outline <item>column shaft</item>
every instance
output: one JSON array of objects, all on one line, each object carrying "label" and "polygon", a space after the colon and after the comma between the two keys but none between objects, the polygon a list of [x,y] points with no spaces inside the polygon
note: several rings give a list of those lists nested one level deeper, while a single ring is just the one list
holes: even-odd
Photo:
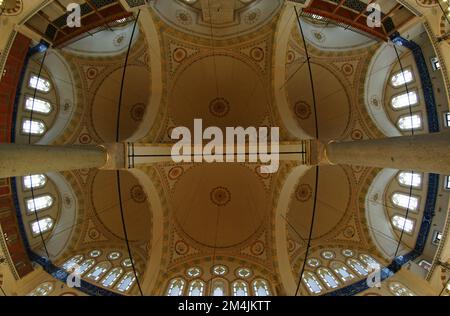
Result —
[{"label": "column shaft", "polygon": [[332,164],[343,164],[385,168],[389,168],[446,174],[450,175],[450,132],[442,132],[412,136],[404,136],[380,139],[366,140],[346,142],[333,142],[327,145],[325,151],[327,160]]},{"label": "column shaft", "polygon": [[96,146],[58,146],[36,145],[4,144],[0,144],[0,178],[18,176],[22,176],[30,174],[43,173],[50,171],[57,171],[72,170],[88,168],[99,168],[105,165],[107,161],[107,152],[104,147]]}]

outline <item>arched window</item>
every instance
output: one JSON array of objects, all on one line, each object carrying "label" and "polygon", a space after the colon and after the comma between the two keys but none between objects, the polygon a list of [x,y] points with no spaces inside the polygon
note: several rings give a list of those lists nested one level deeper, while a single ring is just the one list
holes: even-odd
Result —
[{"label": "arched window", "polygon": [[45,125],[42,121],[34,120],[24,119],[22,123],[22,133],[27,134],[36,135],[40,135],[44,134],[46,130],[46,126]]},{"label": "arched window", "polygon": [[204,294],[205,284],[203,281],[199,280],[194,280],[190,282],[188,295],[191,296],[203,296]]},{"label": "arched window", "polygon": [[42,187],[46,184],[47,180],[46,176],[43,174],[37,174],[33,175],[25,176],[23,178],[23,184],[26,189],[36,188],[40,188]]},{"label": "arched window", "polygon": [[406,70],[395,73],[391,78],[391,83],[394,87],[398,87],[402,85],[404,85],[413,81],[414,78],[411,70],[407,69]]},{"label": "arched window", "polygon": [[122,268],[115,268],[111,270],[104,278],[101,283],[104,287],[111,287],[118,279],[121,275],[123,271]]},{"label": "arched window", "polygon": [[68,271],[72,270],[72,269],[74,266],[79,264],[83,259],[84,258],[83,255],[77,255],[66,261],[62,266],[62,268]]},{"label": "arched window", "polygon": [[46,217],[39,220],[40,221],[35,221],[31,223],[31,227],[33,235],[39,235],[40,233],[44,233],[52,229],[52,228],[54,224],[53,219],[50,218],[50,217]]},{"label": "arched window", "polygon": [[42,92],[49,92],[51,88],[51,86],[50,82],[46,79],[39,77],[35,75],[32,75],[29,80],[29,87],[33,89],[36,89]]},{"label": "arched window", "polygon": [[226,283],[224,280],[218,279],[214,279],[212,285],[212,291],[211,289],[212,296],[223,296],[227,295],[227,288]]},{"label": "arched window", "polygon": [[397,296],[415,296],[415,294],[410,290],[402,284],[398,282],[391,282],[389,285],[390,292],[394,295]]},{"label": "arched window", "polygon": [[351,258],[347,260],[347,264],[359,275],[361,276],[365,276],[368,275],[368,270],[362,265],[360,261],[359,261],[355,259]]},{"label": "arched window", "polygon": [[248,296],[248,287],[247,283],[241,280],[236,280],[238,281],[233,282],[232,287],[233,292],[233,296]]},{"label": "arched window", "polygon": [[185,285],[185,281],[184,280],[180,278],[177,278],[170,281],[167,291],[167,296],[182,296],[183,294],[184,289]]},{"label": "arched window", "polygon": [[133,271],[129,271],[124,275],[116,287],[117,290],[121,292],[127,292],[134,284],[136,280],[136,278]]},{"label": "arched window", "polygon": [[412,114],[414,115],[409,115],[403,116],[398,120],[397,125],[401,130],[405,130],[418,129],[422,127],[422,119],[420,115],[418,114]]},{"label": "arched window", "polygon": [[397,178],[400,185],[407,186],[411,186],[416,188],[420,187],[422,182],[422,178],[421,174],[407,171],[404,171],[400,172]]},{"label": "arched window", "polygon": [[359,257],[361,261],[363,261],[366,265],[366,266],[371,268],[371,270],[376,270],[381,268],[381,266],[379,262],[377,261],[372,257],[366,254],[361,254]]},{"label": "arched window", "polygon": [[47,101],[41,99],[30,97],[26,97],[25,104],[25,109],[31,111],[46,114],[50,113],[52,111],[52,107],[50,103]]},{"label": "arched window", "polygon": [[102,262],[98,264],[97,264],[92,271],[91,270],[87,276],[87,278],[92,280],[96,282],[110,269],[111,265],[109,262]]},{"label": "arched window", "polygon": [[343,282],[346,282],[351,280],[355,278],[355,277],[350,271],[343,263],[339,262],[332,262],[330,266],[333,270],[340,278]]},{"label": "arched window", "polygon": [[323,290],[323,288],[316,276],[312,273],[307,271],[308,272],[304,272],[303,281],[306,286],[311,293],[314,294],[318,294],[322,292]]},{"label": "arched window", "polygon": [[40,285],[30,293],[29,292],[28,296],[47,296],[54,290],[54,286],[53,283],[49,282],[45,282]]},{"label": "arched window", "polygon": [[271,294],[268,283],[266,280],[261,279],[257,279],[253,281],[252,285],[255,297],[256,296],[270,296]]},{"label": "arched window", "polygon": [[76,274],[80,275],[80,276],[82,275],[88,270],[95,264],[95,260],[93,259],[86,259],[76,270]]},{"label": "arched window", "polygon": [[329,269],[325,268],[319,268],[318,270],[317,268],[317,273],[325,284],[327,285],[327,287],[331,289],[336,288],[339,286],[339,282],[332,273]]},{"label": "arched window", "polygon": [[28,213],[32,213],[34,212],[43,210],[48,208],[52,206],[53,202],[53,198],[49,195],[43,195],[33,198],[35,199],[31,198],[26,200],[26,204]]},{"label": "arched window", "polygon": [[411,91],[411,92],[401,94],[393,97],[391,101],[391,106],[395,109],[401,109],[406,108],[410,106],[414,106],[418,104],[418,96],[416,92],[415,91]]},{"label": "arched window", "polygon": [[412,232],[414,227],[414,223],[413,220],[405,218],[405,217],[398,215],[394,215],[392,218],[392,222],[393,226],[399,230],[404,230],[405,232],[410,233]]},{"label": "arched window", "polygon": [[392,196],[392,200],[393,204],[401,208],[408,209],[414,211],[418,210],[419,201],[418,197],[412,196],[410,197],[409,195],[401,193],[394,193]]}]

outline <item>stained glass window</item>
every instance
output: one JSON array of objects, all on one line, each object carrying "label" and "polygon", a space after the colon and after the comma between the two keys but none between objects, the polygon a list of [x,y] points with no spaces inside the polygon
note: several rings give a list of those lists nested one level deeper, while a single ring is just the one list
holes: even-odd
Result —
[{"label": "stained glass window", "polygon": [[347,266],[342,263],[338,262],[332,262],[330,266],[333,270],[340,278],[343,282],[346,282],[351,280],[355,278],[355,277],[350,271]]},{"label": "stained glass window", "polygon": [[329,269],[325,268],[319,268],[318,270],[317,268],[317,273],[323,281],[327,286],[329,288],[336,288],[339,286],[339,282],[332,273]]},{"label": "stained glass window", "polygon": [[188,295],[191,296],[203,296],[204,294],[205,284],[203,281],[199,280],[194,280],[193,282],[192,280],[189,286],[189,290]]},{"label": "stained glass window", "polygon": [[305,272],[303,277],[303,281],[306,286],[310,292],[314,294],[318,294],[322,292],[323,291],[323,287],[320,283],[316,276],[313,273],[309,272]]},{"label": "stained glass window", "polygon": [[44,186],[46,184],[47,180],[46,176],[43,174],[36,174],[34,175],[24,176],[23,179],[23,183],[25,188],[27,189],[36,188],[40,188]]},{"label": "stained glass window", "polygon": [[31,111],[40,113],[47,114],[51,112],[52,108],[51,104],[47,101],[41,99],[30,97],[26,97],[25,102],[25,109]]},{"label": "stained glass window", "polygon": [[236,280],[238,281],[233,282],[232,286],[233,292],[233,296],[248,296],[248,287],[247,283],[241,280]]},{"label": "stained glass window", "polygon": [[363,266],[361,262],[355,259],[351,258],[347,260],[347,263],[357,274],[361,276],[365,276],[368,275],[368,270]]},{"label": "stained glass window", "polygon": [[212,291],[212,295],[215,296],[225,296],[226,294],[226,284],[224,280],[220,280],[216,279],[213,282]]},{"label": "stained glass window", "polygon": [[49,282],[46,282],[40,285],[27,296],[47,296],[54,290],[54,286],[53,284]]},{"label": "stained glass window", "polygon": [[136,278],[133,271],[129,271],[124,275],[116,287],[117,290],[121,292],[127,292],[134,284],[136,280]]},{"label": "stained glass window", "polygon": [[185,282],[184,280],[180,278],[177,278],[170,281],[167,291],[167,296],[182,296],[185,284]]},{"label": "stained glass window", "polygon": [[123,271],[121,268],[115,268],[111,270],[104,278],[101,283],[104,287],[111,287],[118,279],[121,275]]},{"label": "stained glass window", "polygon": [[371,268],[371,270],[373,270],[380,269],[381,267],[380,263],[374,259],[374,258],[369,255],[365,254],[361,254],[359,257],[360,260],[366,264],[366,266]]},{"label": "stained glass window", "polygon": [[52,206],[53,204],[53,198],[49,195],[43,195],[33,198],[35,199],[31,198],[26,200],[27,212],[32,213],[36,211],[42,211],[40,210],[46,209]]},{"label": "stained glass window", "polygon": [[31,227],[32,231],[34,235],[37,235],[41,233],[44,233],[52,229],[54,222],[52,221],[54,220],[49,217],[45,217],[37,221],[32,222]]},{"label": "stained glass window", "polygon": [[415,294],[410,290],[402,284],[398,282],[392,282],[389,284],[389,288],[392,294],[396,296],[415,296]]},{"label": "stained glass window", "polygon": [[400,230],[403,230],[408,233],[411,233],[414,227],[414,222],[410,219],[406,219],[405,217],[398,215],[394,215],[392,218],[392,222],[393,226]]},{"label": "stained glass window", "polygon": [[87,278],[93,280],[93,281],[97,281],[108,271],[111,266],[112,265],[108,262],[102,262],[98,264],[94,267],[94,268],[87,276]]},{"label": "stained glass window", "polygon": [[252,285],[255,296],[270,296],[271,294],[268,283],[266,280],[261,279],[257,279],[253,281]]},{"label": "stained glass window", "polygon": [[77,255],[66,261],[62,266],[62,268],[68,271],[71,271],[74,266],[80,263],[83,259],[84,258],[83,255]]}]

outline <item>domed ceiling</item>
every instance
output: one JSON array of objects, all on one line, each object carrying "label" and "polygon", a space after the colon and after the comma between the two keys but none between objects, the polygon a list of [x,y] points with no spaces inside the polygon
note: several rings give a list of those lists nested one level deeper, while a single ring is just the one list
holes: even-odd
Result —
[{"label": "domed ceiling", "polygon": [[[156,0],[142,14],[147,21],[152,21],[156,38],[148,26],[141,23],[138,38],[132,46],[126,72],[120,116],[120,141],[128,141],[141,127],[148,131],[136,140],[143,143],[173,143],[170,134],[174,127],[185,126],[193,130],[193,119],[203,119],[203,127],[254,126],[280,126],[281,141],[298,140],[286,123],[286,117],[293,119],[296,126],[310,136],[315,135],[314,104],[317,110],[318,138],[324,142],[332,140],[359,140],[381,136],[364,108],[364,84],[369,60],[377,47],[376,43],[361,37],[358,41],[347,47],[336,47],[337,42],[317,44],[313,23],[308,28],[307,41],[315,90],[315,104],[313,97],[304,47],[295,20],[282,13],[283,0],[227,1],[178,1]],[[142,267],[143,289],[148,293],[161,293],[172,273],[202,260],[213,262],[233,258],[267,272],[278,286],[277,294],[291,294],[279,271],[289,271],[291,280],[297,281],[300,266],[304,259],[314,206],[314,195],[318,195],[311,241],[314,251],[323,247],[344,247],[364,249],[378,255],[369,235],[361,202],[377,169],[345,166],[319,167],[318,179],[314,169],[306,170],[291,184],[287,179],[299,167],[296,163],[282,162],[277,173],[271,174],[260,173],[260,165],[251,163],[215,164],[162,163],[152,166],[140,167],[132,173],[120,172],[124,215],[132,248],[147,265]],[[68,51],[62,53],[72,69],[78,92],[77,124],[73,124],[56,142],[62,144],[99,144],[115,142],[119,93],[124,67],[125,53],[104,57],[89,56]],[[69,251],[95,244],[110,247],[123,243],[124,235],[117,198],[117,173],[101,170],[79,170],[74,173],[84,201],[83,207],[87,220],[78,231],[78,238]],[[287,103],[283,105],[273,79],[281,72],[276,65],[282,65],[283,81],[282,94]],[[151,66],[153,60],[161,60],[160,82],[154,82],[152,75],[157,70]],[[283,221],[286,237],[280,243],[275,232],[278,221]],[[333,36],[349,36],[344,29],[332,29]],[[154,122],[150,123],[143,118],[150,112],[154,114]],[[161,94],[157,103],[150,101],[155,93]],[[289,253],[286,261],[279,260],[282,252]],[[276,42],[277,36],[285,36],[286,42]],[[282,44],[285,55],[276,54]],[[282,203],[287,206],[279,213]]]}]

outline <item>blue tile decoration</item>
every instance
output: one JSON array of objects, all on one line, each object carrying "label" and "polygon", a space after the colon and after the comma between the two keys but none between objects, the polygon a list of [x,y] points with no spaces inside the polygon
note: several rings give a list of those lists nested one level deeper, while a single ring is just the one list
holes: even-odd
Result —
[{"label": "blue tile decoration", "polygon": [[[405,264],[415,259],[421,255],[424,249],[430,231],[432,220],[435,214],[436,201],[439,187],[439,174],[429,174],[427,195],[425,204],[423,217],[414,249],[408,253],[402,256],[398,256],[386,267],[381,269],[381,282],[394,275]],[[412,41],[407,40],[403,38],[396,32],[391,38],[394,44],[405,47],[412,51],[415,61],[419,71],[419,75],[421,79],[423,92],[427,111],[427,116],[430,133],[439,132],[439,123],[432,83],[422,50],[418,44]],[[369,289],[365,279],[357,282],[329,293],[324,294],[324,296],[352,296]]]}]

